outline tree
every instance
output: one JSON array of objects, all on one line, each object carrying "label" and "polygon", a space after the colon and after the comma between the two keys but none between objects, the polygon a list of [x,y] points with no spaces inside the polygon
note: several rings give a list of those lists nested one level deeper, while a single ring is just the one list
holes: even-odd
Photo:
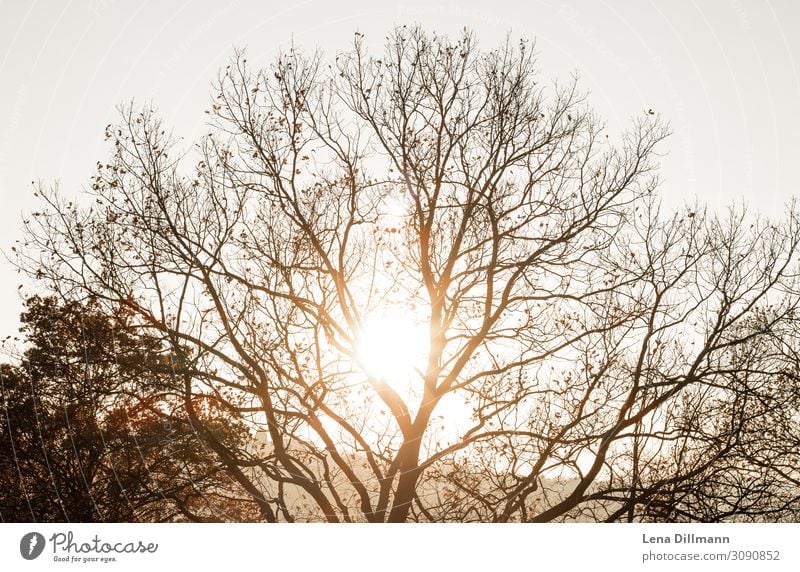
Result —
[{"label": "tree", "polygon": [[[382,57],[371,56],[362,35],[332,61],[291,48],[267,68],[251,68],[239,52],[215,82],[208,132],[192,150],[181,150],[151,109],[126,107],[119,124],[105,128],[114,153],[99,165],[84,207],[68,202],[56,189],[38,188],[45,206],[28,220],[19,265],[69,299],[91,299],[126,309],[135,325],[169,347],[187,416],[237,482],[259,502],[265,520],[428,521],[751,519],[796,518],[798,508],[796,335],[798,215],[792,204],[784,221],[766,221],[736,208],[721,217],[695,206],[664,214],[659,207],[656,148],[668,133],[653,111],[644,112],[621,137],[611,139],[574,81],[544,85],[537,76],[531,44],[523,40],[483,52],[467,30],[455,40],[400,26],[388,37]],[[266,446],[261,454],[215,440],[192,406],[196,399],[214,397],[244,424],[265,430]]]},{"label": "tree", "polygon": [[[58,304],[54,298],[29,297],[21,328],[28,346],[18,366],[4,364],[0,373],[0,400],[2,404],[0,473],[5,484],[0,494],[0,516],[3,521],[129,521],[253,519],[252,501],[237,501],[237,489],[221,466],[196,437],[163,378],[152,365],[162,360],[159,341],[138,335],[127,327],[124,311],[109,317],[90,304]],[[215,415],[215,432],[234,444],[241,436],[223,415]],[[145,370],[139,364],[152,362]]]}]

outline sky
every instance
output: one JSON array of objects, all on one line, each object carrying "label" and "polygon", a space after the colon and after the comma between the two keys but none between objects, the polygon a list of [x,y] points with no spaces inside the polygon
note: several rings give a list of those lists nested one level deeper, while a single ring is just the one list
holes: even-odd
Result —
[{"label": "sky", "polygon": [[95,162],[108,158],[111,149],[103,140],[104,126],[117,118],[116,106],[132,101],[152,103],[175,134],[190,141],[203,132],[212,81],[237,48],[246,48],[250,63],[268,65],[287,44],[332,55],[346,48],[357,30],[378,48],[393,25],[420,24],[430,31],[455,34],[465,26],[473,30],[483,48],[495,47],[507,37],[535,40],[543,82],[578,74],[591,104],[613,134],[623,131],[633,118],[654,109],[670,125],[672,134],[663,147],[661,196],[670,208],[697,201],[719,210],[741,201],[768,216],[780,216],[788,199],[800,193],[795,168],[800,151],[800,3],[790,0],[604,0],[448,1],[308,0],[299,2],[249,1],[122,2],[118,0],[0,1],[0,253],[0,337],[16,332],[26,282],[5,259],[20,233],[22,215],[37,208],[31,181],[58,186],[69,196],[79,195],[94,171]]}]

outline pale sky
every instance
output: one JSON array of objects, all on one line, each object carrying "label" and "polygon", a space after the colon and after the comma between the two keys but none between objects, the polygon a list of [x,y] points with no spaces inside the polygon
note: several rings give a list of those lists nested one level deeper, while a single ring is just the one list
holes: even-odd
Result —
[{"label": "pale sky", "polygon": [[[418,23],[432,31],[455,33],[464,26],[474,29],[482,47],[494,47],[508,34],[535,40],[544,81],[578,72],[593,107],[606,121],[611,134],[624,129],[631,118],[653,108],[671,125],[673,134],[663,147],[661,195],[672,207],[696,199],[718,209],[742,200],[768,215],[779,215],[787,198],[800,194],[795,168],[800,155],[800,3],[793,0],[678,0],[489,1],[407,2],[309,0],[297,3],[266,1],[126,2],[114,0],[0,1],[0,250],[6,254],[20,234],[21,214],[35,208],[31,181],[57,182],[65,193],[77,194],[93,172],[95,163],[108,157],[110,149],[103,141],[103,127],[116,119],[115,106],[133,99],[152,102],[176,134],[190,140],[203,130],[211,82],[237,46],[247,48],[250,63],[266,65],[290,41],[308,50],[319,48],[330,55],[347,46],[356,30],[378,45],[393,25]],[[24,282],[6,262],[0,260],[0,338],[16,332],[21,304],[17,286]]]}]

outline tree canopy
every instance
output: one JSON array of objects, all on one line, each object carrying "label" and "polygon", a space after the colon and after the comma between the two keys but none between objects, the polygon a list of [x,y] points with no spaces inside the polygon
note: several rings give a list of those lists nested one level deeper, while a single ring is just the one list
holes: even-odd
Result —
[{"label": "tree canopy", "polygon": [[[668,213],[658,199],[657,154],[668,130],[652,110],[637,112],[624,134],[610,134],[588,105],[577,81],[547,83],[539,77],[532,45],[524,40],[484,51],[469,31],[452,38],[400,26],[387,37],[383,53],[373,54],[359,33],[350,49],[330,58],[289,47],[271,65],[255,67],[239,52],[214,82],[206,135],[186,149],[149,107],[123,107],[119,123],[106,127],[111,157],[99,163],[89,190],[74,204],[55,188],[39,187],[43,207],[26,220],[18,265],[63,297],[125,312],[129,323],[168,354],[170,387],[188,424],[268,521],[361,521],[766,520],[797,519],[800,497],[796,310],[798,304],[797,261],[800,221],[793,203],[782,220],[766,220],[737,207],[719,215],[694,204]],[[241,436],[261,431],[265,446],[218,437],[212,412],[198,411],[205,399],[236,421]]]}]

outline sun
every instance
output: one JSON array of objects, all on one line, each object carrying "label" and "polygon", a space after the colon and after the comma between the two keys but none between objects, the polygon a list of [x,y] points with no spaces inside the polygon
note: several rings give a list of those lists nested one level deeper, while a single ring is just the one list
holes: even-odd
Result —
[{"label": "sun", "polygon": [[374,314],[367,319],[360,331],[356,343],[355,360],[357,365],[368,375],[391,386],[403,396],[413,396],[418,394],[422,386],[421,371],[424,367],[427,350],[427,329],[421,324],[415,321],[411,315],[394,310]]}]

